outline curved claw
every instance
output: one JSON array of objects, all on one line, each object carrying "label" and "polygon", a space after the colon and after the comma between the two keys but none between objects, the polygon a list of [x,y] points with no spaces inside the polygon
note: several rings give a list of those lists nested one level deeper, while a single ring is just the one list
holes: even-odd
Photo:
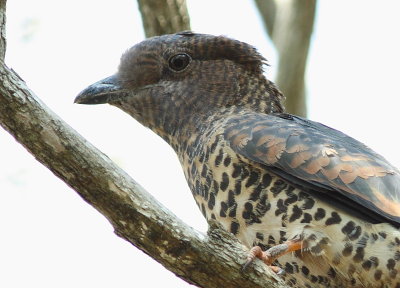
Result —
[{"label": "curved claw", "polygon": [[271,260],[270,253],[267,252],[269,251],[263,252],[261,248],[262,247],[256,246],[249,251],[248,257],[241,270],[244,271],[253,262],[255,258],[258,258],[268,265],[273,271],[274,272],[279,275],[283,275],[284,274],[284,270],[278,266],[274,266],[270,265],[272,261]]},{"label": "curved claw", "polygon": [[261,248],[262,247],[256,246],[252,248],[251,249],[249,252],[248,257],[244,265],[243,265],[241,270],[243,271],[253,262],[255,258],[263,259],[263,253],[264,253]]},{"label": "curved claw", "polygon": [[[286,274],[285,270],[277,266],[268,265],[269,268],[275,273],[280,276],[284,275]],[[254,260],[257,257],[249,256],[247,260],[244,264],[241,269],[242,272],[244,272],[247,268]]]},{"label": "curved claw", "polygon": [[253,259],[249,260],[248,258],[247,260],[243,265],[241,269],[242,272],[244,272],[247,268],[253,261]]},{"label": "curved claw", "polygon": [[299,240],[289,240],[285,242],[272,247],[263,253],[261,247],[257,246],[250,249],[247,260],[242,267],[242,272],[253,262],[255,258],[259,258],[261,260],[271,268],[276,274],[281,275],[285,275],[285,270],[277,266],[273,266],[271,265],[275,260],[281,256],[294,251],[299,250],[303,248],[303,241]]},{"label": "curved claw", "polygon": [[[282,276],[286,274],[286,271],[284,269],[277,266],[270,266],[270,267],[277,275]],[[276,271],[272,268],[278,268],[278,271]]]}]

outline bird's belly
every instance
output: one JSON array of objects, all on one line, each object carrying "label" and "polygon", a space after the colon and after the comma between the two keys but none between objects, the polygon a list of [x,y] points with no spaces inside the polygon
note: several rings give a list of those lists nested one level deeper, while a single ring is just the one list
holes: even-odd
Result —
[{"label": "bird's belly", "polygon": [[290,286],[298,287],[400,287],[400,248],[400,232],[389,224],[370,224],[355,217],[350,214],[312,196],[290,185],[281,179],[269,173],[262,167],[251,166],[239,160],[224,161],[228,155],[223,155],[220,160],[210,159],[207,168],[201,168],[195,181],[188,181],[198,205],[207,219],[215,219],[222,224],[224,228],[236,235],[248,248],[259,244],[264,250],[299,236],[304,242],[304,249],[278,258],[277,264],[286,270],[285,279]]}]

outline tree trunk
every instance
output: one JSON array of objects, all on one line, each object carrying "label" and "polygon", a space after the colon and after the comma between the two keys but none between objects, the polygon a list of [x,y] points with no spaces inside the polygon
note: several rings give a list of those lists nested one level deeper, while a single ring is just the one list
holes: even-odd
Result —
[{"label": "tree trunk", "polygon": [[6,0],[0,0],[0,61],[4,61],[6,49],[6,34],[5,36],[6,30],[5,28],[6,24]]},{"label": "tree trunk", "polygon": [[[202,287],[286,287],[281,280],[259,261],[255,261],[254,265],[245,272],[241,272],[241,267],[246,257],[246,249],[234,236],[220,228],[216,223],[212,223],[206,236],[184,223],[164,207],[106,156],[94,147],[56,115],[30,91],[22,79],[5,65],[2,58],[0,62],[0,124],[38,160],[78,193],[86,201],[106,217],[113,226],[117,235],[133,244],[187,282]],[[5,41],[4,37],[5,23],[1,27],[0,56],[5,54]],[[5,11],[5,1],[0,1],[0,13]],[[0,19],[6,19],[1,14]]]},{"label": "tree trunk", "polygon": [[142,18],[143,25],[146,37],[158,36],[165,34],[170,34],[186,30],[190,30],[190,23],[189,16],[185,0],[138,0],[139,8]]},{"label": "tree trunk", "polygon": [[288,112],[294,114],[302,116],[306,116],[307,112],[306,106],[305,85],[305,75],[307,59],[312,31],[314,22],[316,6],[316,0],[306,0],[302,1],[294,0],[256,0],[256,3],[263,18],[265,26],[278,52],[279,56],[278,73],[275,81],[277,85],[286,97],[286,101],[285,105]]}]

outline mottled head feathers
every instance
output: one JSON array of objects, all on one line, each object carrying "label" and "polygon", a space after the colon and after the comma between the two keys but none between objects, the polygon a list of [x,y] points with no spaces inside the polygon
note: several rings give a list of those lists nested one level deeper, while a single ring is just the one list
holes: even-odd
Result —
[{"label": "mottled head feathers", "polygon": [[77,102],[82,103],[109,103],[122,109],[146,126],[156,130],[158,134],[168,134],[179,130],[190,130],[189,126],[198,123],[198,119],[208,117],[211,113],[222,114],[231,109],[244,107],[259,113],[266,113],[283,112],[283,96],[272,82],[268,81],[263,74],[263,67],[266,61],[254,47],[246,43],[223,36],[216,36],[185,31],[176,34],[166,35],[149,38],[135,45],[126,51],[122,56],[117,74],[93,85],[79,96]]},{"label": "mottled head feathers", "polygon": [[[156,70],[160,68],[161,63],[159,58],[160,54],[166,62],[172,55],[180,52],[188,54],[193,60],[230,60],[240,65],[249,72],[258,73],[262,73],[266,60],[254,47],[246,43],[223,36],[216,36],[204,34],[197,34],[189,31],[185,31],[176,34],[159,36],[150,38],[132,47],[125,52],[121,58],[119,69],[119,73],[122,79],[139,78],[144,82],[140,85],[146,85],[145,77],[149,83],[158,80],[161,76]],[[129,75],[138,64],[142,68],[155,67],[149,71],[139,69],[147,75],[136,75],[133,77]]]}]

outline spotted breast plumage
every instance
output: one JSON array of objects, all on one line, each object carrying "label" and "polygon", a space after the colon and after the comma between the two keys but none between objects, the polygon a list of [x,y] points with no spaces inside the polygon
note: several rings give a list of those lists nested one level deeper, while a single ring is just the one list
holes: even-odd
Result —
[{"label": "spotted breast plumage", "polygon": [[249,258],[244,263],[247,268],[255,258],[260,258],[284,278],[291,287],[400,287],[400,172],[382,157],[361,143],[338,131],[318,123],[285,113],[282,102],[284,98],[277,88],[263,74],[264,58],[250,45],[226,37],[182,32],[175,34],[150,38],[130,48],[123,56],[117,73],[90,86],[79,94],[75,102],[85,104],[108,103],[122,109],[166,140],[177,153],[193,196],[205,217],[220,222],[224,228],[234,234],[250,249]]}]

